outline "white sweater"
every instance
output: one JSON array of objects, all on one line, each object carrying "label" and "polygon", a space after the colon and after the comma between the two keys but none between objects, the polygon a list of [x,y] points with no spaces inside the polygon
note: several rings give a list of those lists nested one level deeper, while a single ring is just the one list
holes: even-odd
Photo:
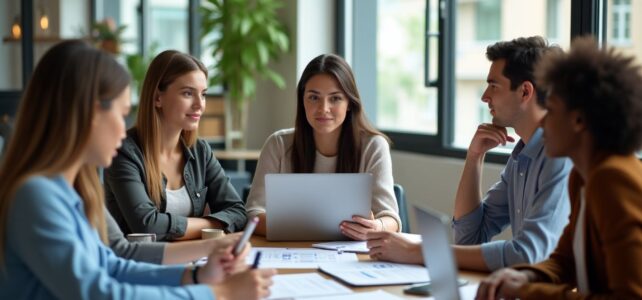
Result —
[{"label": "white sweater", "polygon": [[[359,168],[359,173],[369,173],[373,175],[372,210],[375,218],[390,216],[397,221],[399,229],[401,231],[401,224],[398,212],[398,206],[394,194],[392,168],[389,146],[386,140],[382,136],[376,135],[372,136],[364,136],[362,141],[361,162]],[[254,216],[265,213],[265,175],[273,173],[292,173],[291,159],[290,154],[294,136],[294,128],[278,130],[268,138],[261,151],[253,181],[251,190],[248,197],[246,207],[249,216]],[[315,160],[314,173],[334,173],[336,168],[337,156],[327,157],[317,151]]]}]

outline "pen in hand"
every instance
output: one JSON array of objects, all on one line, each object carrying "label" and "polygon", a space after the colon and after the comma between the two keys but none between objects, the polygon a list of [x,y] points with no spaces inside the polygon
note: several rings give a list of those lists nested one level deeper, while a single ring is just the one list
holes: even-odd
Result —
[{"label": "pen in hand", "polygon": [[257,269],[260,261],[261,255],[261,251],[258,251],[255,256],[253,263],[251,267],[253,269]]}]

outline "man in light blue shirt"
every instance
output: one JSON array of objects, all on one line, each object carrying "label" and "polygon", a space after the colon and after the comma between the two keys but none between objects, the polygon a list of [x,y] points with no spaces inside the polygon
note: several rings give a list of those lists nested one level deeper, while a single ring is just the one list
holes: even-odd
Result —
[{"label": "man in light blue shirt", "polygon": [[[545,157],[542,132],[539,126],[546,112],[544,108],[545,92],[537,89],[533,74],[536,63],[546,51],[561,51],[558,47],[550,46],[542,37],[530,37],[495,43],[487,48],[486,56],[492,62],[487,78],[488,85],[482,97],[482,102],[487,103],[493,118],[492,123],[479,125],[469,147],[462,175],[456,195],[453,222],[456,243],[453,247],[458,266],[465,269],[490,271],[518,263],[533,263],[545,259],[553,250],[563,229],[567,223],[570,210],[566,187],[571,165],[570,160]],[[413,244],[401,236],[373,233],[369,238],[370,254],[373,258],[412,263],[422,263],[420,244]],[[511,155],[499,181],[490,188],[483,198],[481,192],[481,176],[485,154],[491,149],[516,140],[507,133],[506,127],[512,127],[520,138]],[[494,237],[510,225],[514,236],[509,240],[490,241]]]}]

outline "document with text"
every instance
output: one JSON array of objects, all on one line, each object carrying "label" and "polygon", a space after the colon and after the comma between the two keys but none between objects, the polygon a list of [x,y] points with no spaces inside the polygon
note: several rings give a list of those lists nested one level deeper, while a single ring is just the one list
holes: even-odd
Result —
[{"label": "document with text", "polygon": [[322,276],[317,273],[305,273],[301,274],[295,274],[275,275],[272,280],[274,284],[270,288],[270,295],[269,300],[284,299],[303,298],[315,296],[333,296],[353,293],[350,289],[330,279],[323,278]]},{"label": "document with text", "polygon": [[[342,252],[347,252],[362,253],[364,254],[369,252],[366,241],[334,241],[330,242],[316,243],[311,246],[322,249],[334,250]],[[404,233],[400,233],[402,236],[412,242],[419,243],[421,242],[421,236],[417,234]]]},{"label": "document with text", "polygon": [[250,253],[246,258],[247,264],[252,264],[257,252],[261,250],[261,256],[258,264],[258,268],[270,268],[317,269],[321,263],[355,262],[359,261],[355,253],[339,253],[335,251],[306,248],[281,248],[257,247],[252,249]]},{"label": "document with text", "polygon": [[423,266],[418,265],[402,264],[373,261],[365,261],[363,262],[354,262],[332,263],[321,264],[319,267],[321,271],[353,286],[393,285],[418,283],[430,281],[427,269]]},{"label": "document with text", "polygon": [[376,290],[378,291],[366,292],[354,293],[342,295],[327,296],[310,298],[306,298],[306,300],[375,300],[373,299],[380,300],[401,300],[401,298],[389,293],[382,290]]}]

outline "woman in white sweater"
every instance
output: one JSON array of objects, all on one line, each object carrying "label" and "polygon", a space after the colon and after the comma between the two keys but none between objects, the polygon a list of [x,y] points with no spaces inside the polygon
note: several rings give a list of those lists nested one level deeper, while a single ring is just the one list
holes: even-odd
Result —
[{"label": "woman in white sweater", "polygon": [[374,231],[401,231],[401,225],[393,189],[394,184],[388,140],[386,136],[371,126],[366,118],[351,68],[341,57],[331,54],[325,54],[314,58],[306,67],[297,85],[297,114],[294,128],[279,130],[268,138],[261,152],[248,200],[246,208],[249,216],[257,216],[261,219],[255,233],[266,234],[265,186],[264,175],[272,173],[371,173],[373,177],[372,214],[367,218],[356,216],[341,223],[340,227],[343,234],[355,240],[364,240],[367,232]]}]

